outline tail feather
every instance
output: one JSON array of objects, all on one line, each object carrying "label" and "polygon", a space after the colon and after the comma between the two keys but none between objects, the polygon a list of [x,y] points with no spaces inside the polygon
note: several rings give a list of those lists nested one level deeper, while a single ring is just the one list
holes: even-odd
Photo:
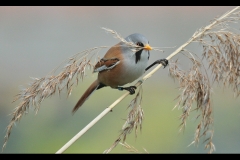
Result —
[{"label": "tail feather", "polygon": [[75,113],[78,109],[79,108],[83,105],[83,104],[94,91],[99,87],[100,83],[99,84],[98,80],[95,80],[90,86],[84,93],[75,106],[72,111],[72,113]]}]

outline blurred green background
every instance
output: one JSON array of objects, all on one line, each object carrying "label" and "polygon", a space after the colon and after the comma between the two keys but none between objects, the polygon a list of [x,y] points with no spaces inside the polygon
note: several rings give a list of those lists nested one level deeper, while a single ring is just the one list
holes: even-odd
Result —
[{"label": "blurred green background", "polygon": [[[111,46],[119,42],[110,35],[100,28],[105,27],[115,30],[124,37],[134,33],[140,33],[146,36],[150,42],[151,46],[162,47],[178,47],[187,41],[198,28],[208,25],[214,18],[234,8],[234,6],[202,7],[121,7],[6,7],[0,6],[0,13],[0,96],[0,146],[2,146],[7,126],[11,118],[10,114],[19,102],[11,103],[15,95],[31,81],[31,77],[43,77],[67,58],[83,50],[98,46]],[[37,115],[31,110],[14,126],[8,143],[3,153],[54,153],[109,105],[124,93],[107,87],[97,91],[88,100],[74,115],[70,114],[72,109],[79,98],[92,81],[96,79],[96,75],[89,71],[88,76],[73,90],[72,94],[68,99],[66,94],[62,93],[60,98],[57,94],[43,102]],[[145,82],[143,86],[144,91],[142,105],[145,115],[142,132],[135,139],[134,132],[127,137],[127,143],[137,148],[140,152],[144,152],[143,147],[150,153],[208,153],[201,141],[198,146],[186,147],[192,142],[197,123],[194,112],[188,119],[185,133],[179,133],[179,126],[180,122],[178,118],[181,114],[181,110],[172,110],[177,101],[175,99],[179,93],[178,84],[171,79],[168,74],[168,69],[160,69],[157,73]],[[240,149],[240,105],[240,100],[233,98],[231,90],[216,85],[213,92],[214,118],[214,136],[213,140],[216,147],[215,153],[239,153]],[[128,96],[100,121],[64,153],[101,153],[112,145],[118,136],[128,112],[127,107],[134,96]],[[165,49],[164,53],[152,51],[149,64],[157,59],[166,57],[177,48]],[[110,153],[129,153],[120,144]],[[180,62],[184,63],[186,58],[180,55]],[[195,48],[195,54],[201,51]],[[102,50],[100,54],[104,54],[106,50]]]}]

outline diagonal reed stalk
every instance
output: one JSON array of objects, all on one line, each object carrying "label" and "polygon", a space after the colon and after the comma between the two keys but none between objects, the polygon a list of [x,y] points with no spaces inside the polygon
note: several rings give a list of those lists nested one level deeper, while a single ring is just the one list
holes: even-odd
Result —
[{"label": "diagonal reed stalk", "polygon": [[[169,60],[182,51],[184,51],[186,46],[198,39],[199,42],[199,40],[206,32],[210,30],[214,27],[219,25],[220,24],[221,26],[220,22],[224,22],[224,19],[232,14],[237,10],[240,8],[238,7],[237,7],[232,10],[226,13],[220,17],[216,19],[206,27],[202,28],[193,34],[193,36],[185,43],[178,48],[171,54],[165,59],[168,59]],[[125,93],[115,101],[101,113],[85,127],[69,141],[61,148],[55,153],[62,153],[69,147],[79,138],[88,130],[94,125],[103,117],[109,112],[121,101],[130,94],[127,92]],[[146,75],[139,81],[134,85],[137,87],[141,85],[157,71],[163,66],[160,64],[157,66],[150,72]],[[199,125],[197,129],[197,131],[199,131],[201,129],[201,125]],[[210,151],[211,153],[214,149],[214,147],[212,143],[212,147]],[[195,136],[199,136],[199,132],[197,132],[196,133],[197,135]],[[118,139],[117,143],[121,142]],[[230,18],[230,20],[228,22],[232,20]],[[206,148],[208,147],[210,146],[206,146]],[[114,148],[116,145],[113,147]],[[111,147],[110,150],[112,149]]]},{"label": "diagonal reed stalk", "polygon": [[[214,152],[215,148],[212,142],[213,132],[211,129],[213,122],[212,113],[213,109],[211,104],[211,85],[206,70],[203,65],[196,56],[196,55],[184,48],[193,42],[197,42],[201,44],[203,48],[203,59],[206,59],[209,63],[209,67],[214,81],[221,82],[225,85],[231,86],[236,97],[240,95],[240,60],[240,35],[231,31],[227,23],[233,23],[240,20],[240,14],[239,7],[237,7],[216,19],[209,25],[196,31],[190,39],[176,50],[169,56],[166,59],[170,60],[176,55],[181,52],[191,60],[193,66],[187,71],[181,70],[177,63],[177,59],[174,63],[170,63],[169,72],[171,77],[178,80],[180,86],[179,88],[182,92],[177,98],[179,101],[175,107],[181,108],[184,113],[180,116],[181,124],[181,131],[185,126],[187,117],[189,116],[194,101],[197,104],[196,111],[201,111],[197,118],[201,119],[195,132],[194,141],[190,144],[197,144],[200,138],[208,135],[204,142],[206,148],[210,148],[210,152]],[[4,140],[3,148],[5,147],[10,135],[13,125],[17,122],[26,114],[30,107],[33,107],[37,113],[43,100],[51,96],[55,93],[60,93],[63,89],[67,89],[67,96],[70,95],[74,84],[78,84],[78,80],[84,80],[86,69],[92,68],[94,63],[92,62],[95,57],[95,62],[99,60],[94,56],[98,55],[99,51],[104,48],[109,48],[106,46],[92,48],[79,53],[69,58],[67,64],[59,74],[55,75],[56,69],[48,75],[42,78],[35,78],[30,86],[19,93],[13,101],[21,100],[18,106],[14,109],[12,119],[7,127],[7,131]],[[131,133],[131,131],[135,129],[135,136],[138,128],[142,129],[143,111],[141,107],[142,91],[140,88],[136,96],[131,102],[129,106],[131,110],[123,127],[122,132],[118,138],[110,148],[105,151],[105,153],[109,153],[112,149],[118,145],[121,140],[125,141],[127,134]],[[122,100],[128,96],[129,92],[126,92],[101,113],[57,152],[58,153],[62,153],[112,109]],[[109,29],[103,28],[105,30],[109,33],[113,34],[115,38],[126,44],[135,52],[141,48],[132,43],[127,42],[115,31]],[[158,70],[163,66],[160,64],[151,71],[135,84],[136,88],[140,86]],[[153,50],[160,51],[158,47],[153,47]],[[206,71],[202,72],[202,68]]]}]

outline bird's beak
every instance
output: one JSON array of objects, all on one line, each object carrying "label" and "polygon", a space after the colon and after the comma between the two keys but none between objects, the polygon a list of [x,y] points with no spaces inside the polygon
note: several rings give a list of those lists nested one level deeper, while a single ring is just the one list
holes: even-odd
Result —
[{"label": "bird's beak", "polygon": [[150,45],[146,44],[144,47],[145,50],[152,50],[152,47]]}]

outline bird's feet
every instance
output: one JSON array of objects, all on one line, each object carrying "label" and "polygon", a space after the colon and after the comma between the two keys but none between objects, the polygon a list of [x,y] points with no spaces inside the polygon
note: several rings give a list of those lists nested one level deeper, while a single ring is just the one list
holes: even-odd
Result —
[{"label": "bird's feet", "polygon": [[166,59],[160,59],[156,61],[146,68],[145,71],[146,71],[152,67],[157,64],[161,64],[165,67],[164,68],[168,65],[168,60]]},{"label": "bird's feet", "polygon": [[161,63],[162,64],[164,68],[168,65],[168,60],[166,59],[160,59],[155,62],[159,64]]},{"label": "bird's feet", "polygon": [[126,90],[130,92],[130,96],[131,95],[135,93],[135,89],[138,87],[134,86],[130,86],[128,87],[117,87],[117,89],[123,91],[121,90]]}]

